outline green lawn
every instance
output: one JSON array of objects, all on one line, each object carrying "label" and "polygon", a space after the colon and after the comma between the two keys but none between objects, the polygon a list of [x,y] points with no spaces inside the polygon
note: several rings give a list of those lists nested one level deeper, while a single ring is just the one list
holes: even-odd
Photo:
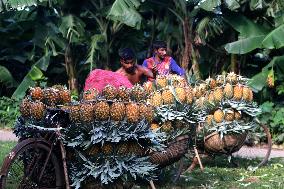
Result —
[{"label": "green lawn", "polygon": [[3,161],[5,157],[9,152],[16,144],[18,142],[11,141],[13,142],[6,142],[0,141],[0,166],[2,166]]},{"label": "green lawn", "polygon": [[[284,189],[284,158],[275,158],[271,160],[267,166],[258,169],[254,172],[247,169],[249,165],[253,165],[254,161],[253,160],[239,159],[236,160],[239,162],[239,167],[235,167],[228,163],[227,159],[219,157],[214,160],[202,160],[205,167],[204,173],[197,167],[193,172],[182,175],[178,183],[173,184],[171,180],[172,178],[169,173],[170,171],[165,171],[163,174],[167,176],[162,176],[160,181],[155,183],[157,188],[158,189],[189,189],[200,188],[207,189],[211,188],[222,189],[232,189],[251,188],[264,189],[268,188],[275,189]],[[8,152],[15,146],[16,142],[0,142],[0,165],[2,165],[3,159]],[[169,167],[169,170],[172,168],[174,167]]]}]

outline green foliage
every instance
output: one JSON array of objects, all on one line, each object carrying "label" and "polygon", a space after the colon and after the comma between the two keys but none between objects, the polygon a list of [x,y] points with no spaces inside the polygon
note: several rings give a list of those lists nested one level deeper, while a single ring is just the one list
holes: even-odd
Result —
[{"label": "green foliage", "polygon": [[0,97],[0,128],[3,127],[9,127],[11,128],[13,126],[16,119],[19,115],[19,105],[20,101],[18,100],[17,100],[3,96],[4,97]]},{"label": "green foliage", "polygon": [[272,134],[273,140],[277,143],[283,143],[284,141],[284,134],[283,136],[284,130],[284,105],[282,104],[275,104],[272,102],[266,102],[261,105],[261,107],[263,112],[259,117],[260,121],[268,125]]},{"label": "green foliage", "polygon": [[17,85],[16,81],[15,80],[8,69],[5,67],[0,65],[0,73],[1,77],[0,79],[0,83],[2,83],[8,87],[13,87]]}]

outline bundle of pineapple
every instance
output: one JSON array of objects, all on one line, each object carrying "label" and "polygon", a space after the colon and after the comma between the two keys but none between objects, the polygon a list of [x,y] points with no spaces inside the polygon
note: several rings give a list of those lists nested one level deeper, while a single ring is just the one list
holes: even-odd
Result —
[{"label": "bundle of pineapple", "polygon": [[129,175],[133,178],[140,177],[150,179],[153,175],[156,166],[150,162],[148,155],[149,150],[153,150],[162,149],[161,141],[165,140],[163,133],[153,133],[150,128],[150,124],[154,116],[153,108],[145,103],[145,99],[146,95],[144,89],[139,84],[130,89],[123,87],[116,88],[107,84],[100,94],[95,90],[85,92],[83,98],[80,102],[76,102],[69,106],[64,107],[69,113],[71,123],[69,128],[65,130],[64,139],[67,146],[71,147],[76,153],[72,161],[70,161],[71,167],[76,167],[77,174],[70,170],[70,171],[76,175],[80,174],[80,178],[77,176],[72,177],[73,186],[76,188],[82,186],[85,180],[91,180],[98,181],[106,185],[111,184],[125,175]]},{"label": "bundle of pineapple", "polygon": [[180,76],[174,75],[158,75],[155,82],[148,82],[144,84],[144,89],[148,92],[149,96],[146,102],[155,107],[155,119],[151,126],[154,131],[159,131],[166,132],[169,141],[173,140],[177,137],[181,135],[188,134],[195,131],[194,124],[198,123],[202,117],[202,110],[196,106],[196,98],[194,95],[194,89],[187,83],[186,79]]},{"label": "bundle of pineapple", "polygon": [[215,78],[209,78],[204,82],[206,91],[198,100],[200,101],[200,105],[207,113],[205,124],[205,128],[209,134],[213,132],[218,132],[222,139],[224,135],[232,134],[233,133],[237,134],[246,133],[253,129],[256,125],[253,119],[255,117],[260,113],[260,109],[257,104],[253,100],[253,94],[252,90],[248,85],[249,79],[243,77],[232,72],[225,75],[219,75]]}]

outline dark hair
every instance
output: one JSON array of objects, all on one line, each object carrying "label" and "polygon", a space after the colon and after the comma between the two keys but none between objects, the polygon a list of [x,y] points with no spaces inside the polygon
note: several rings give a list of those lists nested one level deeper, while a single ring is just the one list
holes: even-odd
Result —
[{"label": "dark hair", "polygon": [[130,60],[135,58],[135,54],[133,50],[130,48],[122,48],[124,49],[120,49],[119,52],[119,57],[122,59],[126,60]]},{"label": "dark hair", "polygon": [[155,50],[159,49],[160,48],[166,48],[167,46],[167,45],[164,41],[160,41],[158,40],[154,42],[152,46],[152,49]]}]

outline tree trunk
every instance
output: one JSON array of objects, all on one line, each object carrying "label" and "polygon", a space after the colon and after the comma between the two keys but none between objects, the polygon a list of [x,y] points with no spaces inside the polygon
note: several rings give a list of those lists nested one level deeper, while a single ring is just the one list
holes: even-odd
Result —
[{"label": "tree trunk", "polygon": [[68,80],[69,90],[71,90],[72,94],[74,94],[78,95],[78,85],[76,75],[74,60],[72,56],[72,54],[70,44],[67,45],[65,52],[65,63],[66,71],[68,76]]},{"label": "tree trunk", "polygon": [[193,45],[191,45],[192,61],[192,66],[191,68],[195,77],[196,80],[200,80],[201,79],[199,67],[196,54],[195,50],[193,49]]},{"label": "tree trunk", "polygon": [[237,73],[238,71],[238,70],[237,55],[235,54],[231,54],[231,58],[230,71],[233,72]]},{"label": "tree trunk", "polygon": [[183,22],[183,26],[184,40],[184,45],[185,43],[184,49],[182,55],[182,60],[181,67],[186,71],[188,70],[190,58],[191,58],[191,46],[192,44],[190,36],[191,36],[189,24],[189,20],[186,16]]}]

